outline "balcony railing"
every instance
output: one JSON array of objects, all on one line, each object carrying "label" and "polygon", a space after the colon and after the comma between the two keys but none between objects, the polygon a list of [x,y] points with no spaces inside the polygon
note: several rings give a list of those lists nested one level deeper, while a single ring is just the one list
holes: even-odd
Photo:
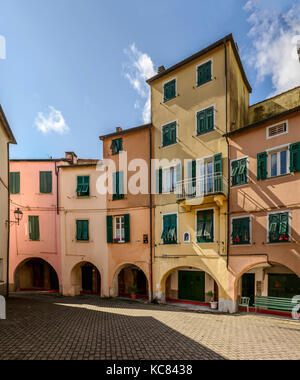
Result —
[{"label": "balcony railing", "polygon": [[223,175],[223,173],[214,173],[214,174],[188,179],[183,181],[177,182],[176,187],[177,200],[199,198],[211,195],[218,194],[224,194],[226,197],[228,193],[227,191],[228,187],[226,178]]}]

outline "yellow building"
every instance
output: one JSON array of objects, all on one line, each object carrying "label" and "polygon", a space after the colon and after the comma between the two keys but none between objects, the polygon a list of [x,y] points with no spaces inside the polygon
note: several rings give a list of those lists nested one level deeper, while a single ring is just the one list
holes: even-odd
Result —
[{"label": "yellow building", "polygon": [[0,294],[5,294],[7,290],[6,284],[7,284],[8,253],[9,233],[9,223],[6,222],[10,219],[9,212],[9,144],[16,144],[16,142],[1,106],[0,107]]},{"label": "yellow building", "polygon": [[154,294],[162,301],[183,302],[190,301],[207,302],[212,298],[206,293],[213,292],[215,300],[219,300],[219,310],[234,312],[233,292],[229,289],[229,278],[230,274],[227,270],[228,231],[228,146],[224,134],[246,123],[248,113],[250,86],[246,76],[232,35],[229,35],[168,69],[161,66],[155,76],[148,80],[151,87],[151,112],[153,128],[153,159],[163,160],[155,167],[156,185],[156,194],[154,199],[155,250],[154,269]]}]

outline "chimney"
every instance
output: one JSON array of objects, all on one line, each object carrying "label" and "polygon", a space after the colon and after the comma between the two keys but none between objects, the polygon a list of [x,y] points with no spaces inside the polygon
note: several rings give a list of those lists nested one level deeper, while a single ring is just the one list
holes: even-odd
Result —
[{"label": "chimney", "polygon": [[163,66],[159,66],[158,69],[158,74],[159,74],[165,71],[165,67],[162,65]]},{"label": "chimney", "polygon": [[77,155],[73,152],[65,152],[65,159],[69,164],[73,165],[77,164]]},{"label": "chimney", "polygon": [[118,126],[117,128],[116,126],[116,132],[121,132],[122,130],[122,128]]}]

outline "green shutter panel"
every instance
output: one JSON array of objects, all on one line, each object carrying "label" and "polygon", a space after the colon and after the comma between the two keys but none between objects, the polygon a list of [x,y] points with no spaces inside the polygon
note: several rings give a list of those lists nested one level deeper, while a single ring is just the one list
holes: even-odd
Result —
[{"label": "green shutter panel", "polygon": [[34,241],[38,241],[39,239],[39,217],[37,216],[29,216],[29,236],[30,240]]},{"label": "green shutter panel", "polygon": [[77,240],[81,240],[82,238],[82,226],[81,221],[77,220],[76,223],[76,238]]},{"label": "green shutter panel", "polygon": [[124,172],[122,171],[120,172],[119,173],[119,196],[120,198],[124,196]]},{"label": "green shutter panel", "polygon": [[198,112],[197,117],[197,134],[201,134],[205,133],[207,128],[206,127],[206,115],[205,111],[200,111],[202,112]]},{"label": "green shutter panel", "polygon": [[156,170],[156,194],[162,194],[162,168]]},{"label": "green shutter panel", "polygon": [[29,229],[29,239],[32,240],[33,240],[33,217],[31,216],[30,215],[28,219]]},{"label": "green shutter panel", "polygon": [[205,82],[204,75],[204,69],[203,65],[202,65],[198,67],[198,86],[204,83]]},{"label": "green shutter panel", "polygon": [[196,161],[194,160],[188,162],[188,185],[187,189],[184,189],[188,192],[188,196],[191,197],[195,195],[196,179]]},{"label": "green shutter panel", "polygon": [[295,172],[300,171],[300,142],[296,142],[298,143],[291,144],[289,148],[290,152],[290,172]]},{"label": "green shutter panel", "polygon": [[212,107],[206,110],[206,121],[207,131],[210,131],[214,129],[214,107]]},{"label": "green shutter panel", "polygon": [[111,216],[106,216],[107,232],[107,243],[113,243],[113,217]]},{"label": "green shutter panel", "polygon": [[82,239],[85,240],[89,240],[89,222],[87,221],[82,221]]},{"label": "green shutter panel", "polygon": [[207,82],[211,80],[212,78],[211,74],[212,62],[210,61],[206,63],[205,66],[205,81]]},{"label": "green shutter panel", "polygon": [[257,179],[259,180],[266,179],[267,177],[267,152],[257,153]]},{"label": "green shutter panel", "polygon": [[222,190],[222,183],[223,172],[222,157],[222,153],[221,153],[214,155],[214,191],[217,192],[221,192]]},{"label": "green shutter panel", "polygon": [[10,193],[13,194],[19,194],[20,192],[20,172],[11,172],[10,175]]},{"label": "green shutter panel", "polygon": [[52,192],[52,172],[40,172],[40,193],[48,194]]},{"label": "green shutter panel", "polygon": [[40,239],[39,224],[39,217],[37,216],[33,218],[35,218],[35,240],[39,240]]},{"label": "green shutter panel", "polygon": [[127,214],[125,215],[124,216],[125,235],[125,241],[126,243],[130,242],[130,216],[131,215]]}]

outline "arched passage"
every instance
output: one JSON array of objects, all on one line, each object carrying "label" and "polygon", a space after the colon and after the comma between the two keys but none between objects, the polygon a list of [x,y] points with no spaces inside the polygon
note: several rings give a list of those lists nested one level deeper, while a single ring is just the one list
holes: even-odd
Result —
[{"label": "arched passage", "polygon": [[235,289],[237,296],[237,300],[241,297],[250,297],[250,306],[252,306],[256,296],[265,296],[283,298],[292,298],[295,296],[300,294],[300,277],[288,267],[280,263],[272,262],[262,262],[245,268],[236,279],[235,285]]},{"label": "arched passage", "polygon": [[142,269],[137,266],[133,264],[126,264],[120,267],[119,267],[114,276],[114,292],[115,296],[124,297],[128,297],[132,294],[135,294],[137,298],[148,298],[149,290],[148,285],[148,281],[146,276]]},{"label": "arched passage", "polygon": [[99,271],[96,266],[89,262],[79,262],[73,269],[71,273],[71,277],[72,285],[75,290],[74,294],[90,294],[101,295],[101,276]]},{"label": "arched passage", "polygon": [[31,258],[26,260],[19,264],[15,271],[14,280],[15,286],[15,290],[22,290],[57,291],[59,290],[59,282],[57,274],[53,267],[49,263],[44,260],[40,258]]},{"label": "arched passage", "polygon": [[179,301],[184,302],[185,301],[199,303],[206,303],[213,300],[218,302],[219,296],[219,287],[217,283],[211,275],[200,268],[192,267],[183,267],[177,267],[170,270],[164,275],[161,281],[161,288],[167,302]]}]

